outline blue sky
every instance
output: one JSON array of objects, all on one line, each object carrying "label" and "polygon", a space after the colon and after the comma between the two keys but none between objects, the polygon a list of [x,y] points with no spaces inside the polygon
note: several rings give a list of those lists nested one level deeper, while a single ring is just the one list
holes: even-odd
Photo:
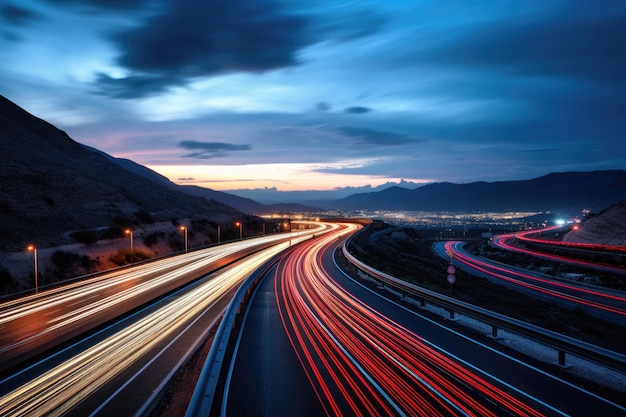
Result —
[{"label": "blue sky", "polygon": [[626,168],[626,1],[392,1],[240,0],[236,1],[148,0],[0,0],[0,94],[65,131],[74,139],[117,157],[127,158],[156,170],[178,183],[195,184],[219,190],[275,188],[279,191],[365,187],[403,180],[421,183],[437,181],[466,182],[528,179],[554,172]]}]

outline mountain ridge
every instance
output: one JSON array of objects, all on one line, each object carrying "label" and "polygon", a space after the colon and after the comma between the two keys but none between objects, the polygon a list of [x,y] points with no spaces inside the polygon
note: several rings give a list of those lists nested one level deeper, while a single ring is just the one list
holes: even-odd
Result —
[{"label": "mountain ridge", "polygon": [[460,212],[491,211],[501,212],[514,211],[553,211],[578,212],[583,209],[598,211],[619,202],[626,194],[626,170],[598,170],[586,172],[575,171],[549,174],[528,180],[488,182],[481,181],[462,184],[456,184],[448,182],[432,183],[411,190],[400,187],[393,187],[377,192],[356,194],[342,199],[326,202],[325,208],[339,210],[402,210],[425,211]]},{"label": "mountain ridge", "polygon": [[27,243],[52,244],[67,241],[67,233],[78,230],[109,227],[118,220],[133,221],[139,215],[144,218],[153,216],[157,220],[169,220],[179,218],[206,218],[208,212],[215,221],[233,221],[251,217],[222,203],[188,195],[122,168],[108,157],[88,149],[51,124],[29,113],[4,97],[0,95],[0,152],[4,160],[0,168],[0,248],[23,248]]}]

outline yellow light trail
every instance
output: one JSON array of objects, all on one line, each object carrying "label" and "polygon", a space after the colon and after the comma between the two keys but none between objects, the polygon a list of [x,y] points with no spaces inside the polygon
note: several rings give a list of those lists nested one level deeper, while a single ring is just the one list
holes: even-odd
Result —
[{"label": "yellow light trail", "polygon": [[[140,321],[122,330],[11,392],[4,395],[0,411],[0,415],[24,416],[41,415],[63,415],[79,403],[170,336],[179,330],[192,319],[211,306],[230,290],[241,283],[247,276],[276,254],[288,247],[290,243],[287,242],[274,246],[244,260],[239,266],[217,274],[217,276],[174,300]],[[303,235],[297,241],[311,238]]]}]

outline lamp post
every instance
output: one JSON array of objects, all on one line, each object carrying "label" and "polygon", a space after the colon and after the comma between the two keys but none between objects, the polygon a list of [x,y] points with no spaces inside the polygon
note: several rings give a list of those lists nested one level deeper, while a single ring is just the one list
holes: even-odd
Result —
[{"label": "lamp post", "polygon": [[220,226],[218,223],[217,228],[217,243],[220,244],[221,239],[221,235]]},{"label": "lamp post", "polygon": [[33,245],[29,245],[27,248],[28,251],[33,251],[34,253],[34,270],[35,288],[35,292],[38,293],[38,267],[37,252],[37,248]]},{"label": "lamp post", "polygon": [[188,251],[188,230],[186,226],[181,226],[180,229],[182,231],[184,231],[185,243],[185,253],[189,252]]},{"label": "lamp post", "polygon": [[239,239],[242,240],[242,223],[240,222],[236,222],[235,225],[239,227]]},{"label": "lamp post", "polygon": [[134,259],[133,240],[133,234],[132,230],[128,229],[126,229],[125,232],[125,234],[129,235],[130,239],[130,247],[131,265],[135,264],[134,263]]}]

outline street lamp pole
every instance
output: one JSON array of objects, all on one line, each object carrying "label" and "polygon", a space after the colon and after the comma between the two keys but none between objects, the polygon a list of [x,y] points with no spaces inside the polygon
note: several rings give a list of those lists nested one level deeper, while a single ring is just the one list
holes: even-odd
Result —
[{"label": "street lamp pole", "polygon": [[221,235],[220,226],[218,223],[217,228],[217,243],[220,244],[221,239]]},{"label": "street lamp pole", "polygon": [[27,248],[28,251],[33,251],[34,253],[34,269],[35,289],[35,293],[38,293],[38,267],[37,250],[35,246],[30,244]]},{"label": "street lamp pole", "polygon": [[133,239],[133,234],[132,230],[128,229],[126,229],[124,234],[128,234],[130,238],[130,247],[131,265],[135,264],[134,263],[134,258]]},{"label": "street lamp pole", "polygon": [[236,222],[236,226],[240,227],[239,228],[239,239],[242,240],[242,223],[240,222]]},{"label": "street lamp pole", "polygon": [[186,226],[182,226],[180,227],[181,231],[184,231],[185,241],[185,253],[189,252],[188,251],[188,230]]}]

